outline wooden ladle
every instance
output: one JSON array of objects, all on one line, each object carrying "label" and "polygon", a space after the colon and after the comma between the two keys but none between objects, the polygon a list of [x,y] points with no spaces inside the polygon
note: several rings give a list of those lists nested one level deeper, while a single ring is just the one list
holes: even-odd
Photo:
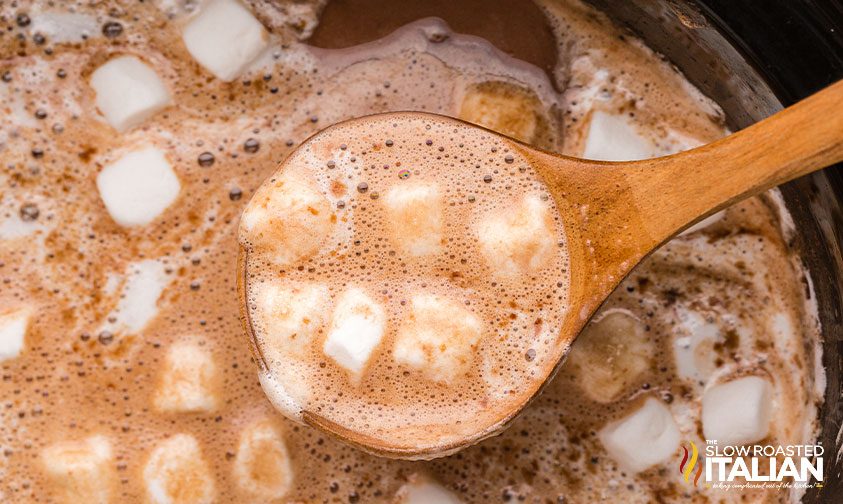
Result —
[{"label": "wooden ladle", "polygon": [[[579,333],[602,303],[639,262],[672,237],[702,219],[744,198],[843,160],[843,80],[754,125],[708,145],[666,157],[630,162],[607,162],[583,160],[542,151],[496,133],[488,132],[529,162],[552,194],[567,236],[570,270],[569,309],[559,330],[570,342]],[[500,431],[541,391],[538,385],[521,399],[517,407],[484,430],[455,441],[418,448],[388,445],[382,440],[350,431],[317,414],[305,411],[301,418],[306,422],[370,452],[395,458],[430,458],[450,453]],[[443,116],[408,112],[376,115],[348,122],[362,131],[374,123],[398,125],[412,117],[449,125],[448,131],[466,131],[480,127]],[[244,324],[254,343],[254,335],[245,301],[245,293],[248,276],[244,254],[241,250],[239,286]],[[564,359],[570,345],[560,345],[558,353],[544,371],[546,385]],[[323,133],[317,133],[302,145],[316,142]],[[253,344],[258,360],[265,365],[258,346]]]}]

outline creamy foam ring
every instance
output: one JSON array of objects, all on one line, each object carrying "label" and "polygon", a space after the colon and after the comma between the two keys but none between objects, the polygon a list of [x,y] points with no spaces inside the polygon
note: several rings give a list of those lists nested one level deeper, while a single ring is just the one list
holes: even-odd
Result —
[{"label": "creamy foam ring", "polygon": [[300,420],[304,411],[401,451],[432,451],[489,433],[541,385],[559,347],[568,341],[557,333],[567,306],[568,266],[564,232],[551,197],[531,166],[491,132],[459,128],[432,115],[419,115],[389,125],[377,120],[336,125],[310,140],[261,186],[244,211],[239,232],[245,260],[247,319],[262,363],[261,382],[269,398],[287,416]]}]

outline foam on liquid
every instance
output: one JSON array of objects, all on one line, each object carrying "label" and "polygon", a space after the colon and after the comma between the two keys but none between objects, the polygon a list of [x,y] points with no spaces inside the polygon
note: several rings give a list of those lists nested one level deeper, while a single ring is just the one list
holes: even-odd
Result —
[{"label": "foam on liquid", "polygon": [[[572,155],[582,154],[594,111],[622,116],[660,155],[724,136],[722,112],[665,62],[598,12],[573,0],[542,2],[558,41],[559,63],[550,76],[495,49],[486,41],[453,33],[440,20],[421,20],[380,41],[347,50],[312,49],[301,40],[317,26],[321,2],[248,2],[248,7],[272,34],[271,46],[239,80],[221,83],[193,61],[179,37],[195,2],[7,2],[0,5],[0,269],[0,320],[12,313],[29,317],[21,355],[0,362],[0,499],[4,502],[75,502],[63,477],[79,453],[88,456],[76,486],[113,502],[144,502],[166,490],[170,473],[185,491],[181,502],[393,502],[421,492],[463,502],[714,501],[785,501],[791,496],[779,491],[727,492],[683,484],[677,470],[682,451],[637,474],[623,469],[608,453],[596,434],[652,397],[670,410],[682,439],[700,443],[700,401],[706,387],[718,380],[751,373],[772,381],[773,408],[766,444],[810,443],[815,439],[817,411],[823,391],[815,317],[806,302],[806,277],[778,224],[788,222],[774,193],[735,205],[709,226],[671,241],[640,265],[607,302],[599,317],[622,312],[640,325],[640,338],[630,340],[622,367],[580,354],[505,432],[449,457],[430,462],[391,461],[371,456],[282,417],[264,395],[239,321],[235,279],[240,214],[257,190],[298,143],[331,123],[376,112],[414,109],[484,121],[541,147]],[[176,200],[148,225],[126,229],[114,223],[97,192],[96,174],[126,153],[151,146],[163,149],[182,186]],[[120,135],[97,114],[89,75],[112,56],[132,53],[154,69],[170,90],[174,104]],[[376,184],[411,184],[429,175],[422,171],[399,180],[390,159],[366,177],[370,190],[363,195],[350,182],[343,211],[330,206],[339,218],[375,220],[386,191]],[[513,176],[513,193],[535,190],[526,174],[508,174],[520,165],[501,163],[490,185],[500,189]],[[383,296],[392,321],[399,320],[400,293],[381,295],[372,276],[370,297]],[[486,203],[479,195],[473,204],[457,196],[448,211],[471,211]],[[354,241],[340,225],[324,250]],[[426,288],[474,302],[473,295],[432,283]],[[699,341],[689,367],[674,349]],[[528,372],[523,346],[513,352],[512,364]],[[324,273],[318,263],[314,272],[290,270],[300,278]],[[504,153],[499,152],[480,165],[492,169]],[[369,379],[390,359],[376,358]],[[596,375],[605,385],[601,393],[588,383]],[[52,29],[60,21],[73,23],[66,33]],[[130,299],[142,300],[143,310],[126,305]],[[313,173],[331,172],[318,164]]]},{"label": "foam on liquid", "polygon": [[[241,230],[241,241],[248,251],[248,298],[258,346],[266,361],[262,384],[273,384],[267,394],[295,402],[283,408],[296,416],[303,410],[318,414],[348,429],[380,438],[393,445],[413,447],[452,441],[493,426],[543,382],[542,371],[549,368],[559,346],[568,342],[557,333],[567,306],[568,266],[564,234],[551,197],[529,164],[493,135],[421,115],[396,122],[378,119],[334,127],[292,155],[258,192],[243,217],[249,226]],[[308,348],[289,351],[283,344],[273,343],[272,327],[261,323],[272,316],[259,298],[266,284],[285,286],[309,284],[327,285],[330,295],[322,307],[328,320],[338,297],[351,285],[366,290],[388,313],[384,338],[360,379],[354,379],[322,351],[327,319]],[[419,367],[403,365],[392,357],[400,328],[412,315],[414,297],[429,294],[456,303],[480,319],[481,340],[469,348],[447,348],[443,352],[470,351],[468,367],[447,379],[430,379],[429,362]],[[276,248],[262,249],[249,231],[271,226],[269,222],[253,224],[251,215],[278,185],[287,179],[315,187],[329,202],[336,228],[316,254],[278,266]],[[537,267],[511,272],[490,262],[480,249],[485,238],[482,222],[507,216],[524,204],[525,199],[538,202],[541,210],[530,218],[546,217],[550,222],[538,221],[541,245],[550,245],[550,250],[537,253]],[[435,213],[442,212],[441,246],[431,253],[416,256],[401,245],[418,232],[412,219],[402,222],[386,210],[385,196],[421,186],[441,193]],[[459,341],[444,341],[441,346],[459,347]],[[529,257],[530,249],[519,253]]]}]

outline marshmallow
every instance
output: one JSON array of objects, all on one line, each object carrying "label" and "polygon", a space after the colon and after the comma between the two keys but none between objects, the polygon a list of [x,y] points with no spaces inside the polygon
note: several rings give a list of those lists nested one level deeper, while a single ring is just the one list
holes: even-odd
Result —
[{"label": "marshmallow", "polygon": [[41,460],[44,471],[58,500],[70,504],[80,503],[105,504],[110,503],[115,476],[112,466],[112,451],[110,441],[103,436],[95,435],[82,440],[60,442],[46,447],[41,453]]},{"label": "marshmallow", "polygon": [[647,336],[643,324],[631,315],[622,311],[611,311],[598,320],[588,325],[573,345],[566,367],[573,371],[581,389],[593,400],[602,403],[609,403],[619,398],[632,387],[636,385],[642,375],[654,365],[655,348]]},{"label": "marshmallow", "polygon": [[450,382],[458,375],[465,373],[472,364],[477,344],[482,335],[483,326],[481,320],[471,312],[456,302],[436,295],[418,295],[413,297],[409,315],[399,330],[396,338],[393,355],[396,362],[421,371],[428,379],[439,382]]},{"label": "marshmallow", "polygon": [[354,380],[359,380],[367,363],[382,339],[385,330],[386,318],[383,308],[366,294],[361,288],[351,287],[343,293],[336,305],[333,315],[328,335],[323,348],[324,353],[349,372]]},{"label": "marshmallow", "polygon": [[702,420],[704,436],[708,440],[716,440],[719,446],[750,444],[761,440],[768,436],[772,405],[772,386],[765,378],[750,376],[712,386],[704,392],[702,404]]},{"label": "marshmallow", "polygon": [[653,398],[648,398],[643,405],[634,412],[619,420],[608,424],[599,432],[598,436],[609,455],[613,459],[624,469],[636,473],[668,460],[677,452],[680,436],[678,428],[670,411],[663,403]]},{"label": "marshmallow", "polygon": [[441,251],[442,245],[443,212],[441,195],[437,186],[432,184],[398,184],[387,191],[383,200],[394,241],[407,253],[413,256],[419,256],[435,254]]},{"label": "marshmallow", "polygon": [[582,157],[588,159],[610,161],[628,161],[652,158],[658,155],[655,144],[641,135],[629,119],[621,115],[610,114],[600,111],[594,111],[591,115],[585,148]]},{"label": "marshmallow", "polygon": [[31,315],[29,310],[25,309],[17,309],[0,314],[0,362],[17,357],[25,347],[25,341]]},{"label": "marshmallow", "polygon": [[256,284],[254,289],[258,316],[256,321],[260,326],[258,333],[262,335],[265,350],[275,351],[283,355],[302,355],[324,323],[326,307],[329,299],[327,286],[320,284],[305,284],[294,286],[281,286],[271,282]]},{"label": "marshmallow", "polygon": [[189,22],[183,31],[182,38],[191,56],[202,66],[223,81],[233,81],[256,59],[269,43],[268,35],[262,24],[254,17],[250,11],[237,0],[210,0]]},{"label": "marshmallow", "polygon": [[528,143],[532,143],[539,136],[541,124],[543,119],[542,104],[532,91],[503,82],[485,82],[473,86],[467,90],[463,98],[458,115],[460,119],[482,126]]},{"label": "marshmallow", "polygon": [[141,226],[150,223],[175,201],[180,191],[180,183],[163,151],[153,147],[148,147],[125,155],[101,171],[96,180],[98,190],[108,212],[116,223],[124,227]]},{"label": "marshmallow", "polygon": [[673,353],[678,376],[694,382],[703,382],[717,369],[715,362],[718,357],[717,353],[714,349],[714,344],[721,339],[721,332],[718,324],[708,320],[701,314],[678,303],[674,309],[678,323],[674,325]]},{"label": "marshmallow", "polygon": [[118,304],[106,317],[108,321],[103,328],[112,332],[123,332],[131,334],[137,334],[145,328],[147,324],[155,318],[159,311],[158,302],[164,290],[173,279],[166,273],[167,268],[163,261],[155,259],[147,259],[129,264],[126,269],[126,280],[122,287]]},{"label": "marshmallow", "polygon": [[153,504],[209,504],[214,501],[216,492],[214,479],[202,454],[199,444],[193,436],[185,434],[177,434],[159,443],[152,451],[143,470],[143,477],[149,502]]},{"label": "marshmallow", "polygon": [[408,482],[401,487],[396,494],[396,500],[398,504],[460,504],[461,502],[457,496],[439,484],[426,477],[421,477],[415,474],[410,477]]},{"label": "marshmallow", "polygon": [[168,89],[153,69],[134,56],[120,56],[110,60],[96,69],[91,75],[90,84],[96,94],[96,106],[113,128],[120,132],[124,132],[139,125],[159,111],[171,104],[172,100]]},{"label": "marshmallow", "polygon": [[241,232],[245,235],[243,239],[259,249],[271,252],[273,261],[282,266],[286,266],[315,254],[333,229],[336,218],[327,199],[305,183],[290,175],[282,175],[276,179],[274,184],[266,184],[251,200],[241,219]]},{"label": "marshmallow", "polygon": [[529,195],[516,205],[502,212],[485,216],[480,222],[477,233],[480,244],[480,250],[495,276],[502,277],[513,277],[538,270],[552,258],[554,247],[556,248],[554,222],[547,203],[542,202],[538,196]]},{"label": "marshmallow", "polygon": [[293,482],[293,474],[290,459],[285,443],[276,426],[269,419],[263,419],[252,424],[241,433],[238,449],[234,462],[233,470],[234,478],[243,490],[259,498],[270,500],[282,498],[289,490]]},{"label": "marshmallow", "polygon": [[192,342],[182,341],[173,344],[169,347],[161,372],[158,386],[154,392],[153,403],[156,409],[165,412],[208,412],[216,409],[218,402],[215,385],[218,379],[217,368],[211,353],[207,348]]}]

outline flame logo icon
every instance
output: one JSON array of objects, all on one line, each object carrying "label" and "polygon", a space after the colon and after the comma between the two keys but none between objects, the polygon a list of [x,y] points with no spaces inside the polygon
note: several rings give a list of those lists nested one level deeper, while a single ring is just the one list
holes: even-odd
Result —
[{"label": "flame logo icon", "polygon": [[702,473],[702,464],[697,464],[699,456],[698,450],[695,444],[691,440],[690,444],[691,448],[690,457],[689,461],[689,450],[684,446],[682,447],[684,452],[682,460],[679,467],[680,471],[684,478],[685,482],[690,482],[690,478],[695,468],[697,469],[693,481],[694,486],[697,486],[698,481]]}]

